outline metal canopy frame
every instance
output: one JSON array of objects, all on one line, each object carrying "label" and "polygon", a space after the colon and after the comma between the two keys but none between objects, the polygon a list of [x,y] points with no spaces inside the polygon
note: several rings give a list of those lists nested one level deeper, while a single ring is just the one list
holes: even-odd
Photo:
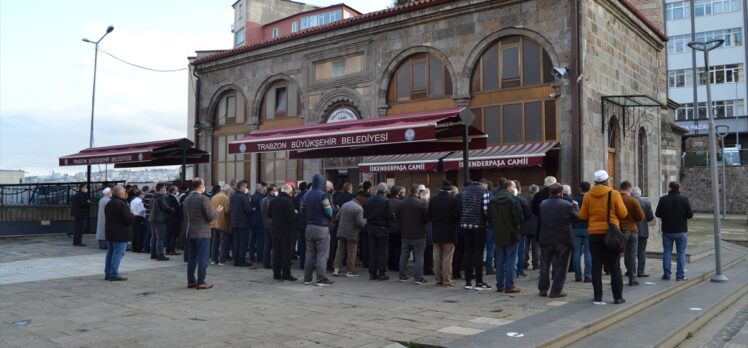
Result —
[{"label": "metal canopy frame", "polygon": [[[626,130],[629,128],[635,129],[638,123],[640,123],[640,117],[632,121],[627,123],[627,112],[633,112],[634,109],[643,109],[656,107],[664,110],[667,106],[659,102],[650,96],[644,95],[615,95],[611,96],[601,96],[601,132],[604,134],[606,130],[606,104],[610,104],[615,107],[622,109],[621,118],[622,125],[621,126],[623,136],[625,137]],[[647,116],[651,121],[654,117],[648,117],[644,109],[643,115]],[[641,116],[642,112],[638,115]]]}]

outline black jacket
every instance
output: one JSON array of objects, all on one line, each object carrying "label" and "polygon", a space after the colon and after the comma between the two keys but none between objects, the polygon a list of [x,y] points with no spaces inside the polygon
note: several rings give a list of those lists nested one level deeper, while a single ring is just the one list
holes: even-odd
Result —
[{"label": "black jacket", "polygon": [[528,235],[528,227],[534,227],[534,225],[528,224],[532,217],[532,213],[530,203],[527,198],[521,195],[518,195],[515,197],[518,202],[521,208],[522,216],[522,222],[520,230],[523,235]]},{"label": "black jacket", "polygon": [[156,192],[153,196],[151,203],[151,213],[149,217],[149,222],[154,223],[162,223],[164,224],[170,221],[171,217],[175,212],[175,209],[170,206],[167,196],[163,194]]},{"label": "black jacket", "polygon": [[333,195],[333,202],[334,208],[336,211],[340,209],[343,205],[344,204],[351,200],[355,197],[352,193],[346,192],[338,192]]},{"label": "black jacket", "polygon": [[656,209],[655,216],[661,219],[662,223],[661,229],[663,233],[675,233],[688,232],[687,220],[693,217],[693,213],[688,198],[677,192],[670,191],[667,195],[661,197]]},{"label": "black jacket", "polygon": [[414,196],[409,196],[398,205],[398,209],[394,212],[397,221],[399,222],[401,234],[401,238],[405,240],[409,240],[426,239],[426,231],[425,224],[429,221],[428,208],[427,203],[420,199]]},{"label": "black jacket", "polygon": [[230,216],[230,221],[232,229],[249,229],[251,225],[252,205],[251,207],[250,195],[237,191],[232,194],[230,198],[229,205],[231,207]]},{"label": "black jacket", "polygon": [[71,216],[78,218],[84,218],[89,216],[89,207],[88,198],[87,194],[82,192],[78,191],[74,196],[71,202]]},{"label": "black jacket", "polygon": [[537,218],[537,231],[539,232],[541,227],[542,221],[542,214],[540,210],[540,204],[545,200],[550,197],[549,187],[545,187],[538,192],[538,193],[534,195],[531,208],[532,208],[532,212]]},{"label": "black jacket", "polygon": [[107,241],[120,242],[126,242],[132,240],[132,226],[134,223],[134,216],[131,212],[127,202],[118,197],[114,196],[105,207],[105,237]]},{"label": "black jacket", "polygon": [[457,243],[457,233],[460,216],[459,204],[458,200],[446,191],[441,191],[439,194],[431,198],[428,210],[428,214],[432,222],[433,243]]},{"label": "black jacket", "polygon": [[572,225],[578,218],[579,212],[579,208],[561,197],[551,197],[540,203],[540,212],[542,217],[538,241],[540,245],[554,245],[559,244],[569,246],[573,246],[573,230]]},{"label": "black jacket", "polygon": [[271,201],[270,200],[268,215],[271,219],[272,233],[273,238],[289,237],[293,234],[294,228],[294,222],[296,218],[296,214],[293,200],[289,195],[284,192],[280,192],[278,196]]},{"label": "black jacket", "polygon": [[390,228],[390,224],[393,219],[393,212],[389,200],[382,194],[377,194],[367,199],[363,205],[364,213],[364,217],[367,221],[367,226],[372,226]]}]

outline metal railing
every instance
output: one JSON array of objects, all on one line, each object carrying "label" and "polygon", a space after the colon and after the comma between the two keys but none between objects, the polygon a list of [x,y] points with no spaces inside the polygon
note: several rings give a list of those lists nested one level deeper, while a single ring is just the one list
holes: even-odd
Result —
[{"label": "metal railing", "polygon": [[[72,198],[78,191],[78,186],[85,182],[68,182],[64,183],[47,183],[25,184],[12,184],[0,185],[0,205],[7,206],[29,206],[52,205],[69,205]],[[101,198],[103,188],[120,184],[124,184],[124,181],[92,182],[91,199],[94,202]]]}]

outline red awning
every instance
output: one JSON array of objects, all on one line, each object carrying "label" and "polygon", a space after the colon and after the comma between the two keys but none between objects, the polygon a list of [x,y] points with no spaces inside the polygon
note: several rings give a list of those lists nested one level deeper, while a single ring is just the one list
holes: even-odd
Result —
[{"label": "red awning", "polygon": [[449,152],[438,152],[436,153],[408,154],[400,155],[376,156],[364,158],[362,163],[358,164],[360,172],[365,173],[392,172],[438,172],[438,161],[451,153]]},{"label": "red awning", "polygon": [[[518,168],[525,167],[542,166],[542,160],[545,156],[547,152],[558,144],[558,142],[552,141],[553,142],[506,145],[490,147],[482,150],[474,150],[469,152],[469,169],[487,169]],[[454,153],[444,159],[444,170],[457,170],[463,168],[463,159],[461,153]]]},{"label": "red awning", "polygon": [[[463,128],[459,115],[463,108],[442,110],[348,121],[265,130],[254,131],[242,138],[229,143],[229,154],[289,151],[291,159],[363,156],[449,151],[462,149],[462,134]],[[481,149],[486,147],[486,136],[481,132],[471,127],[470,132],[470,148]]]},{"label": "red awning", "polygon": [[[442,160],[442,170],[447,171],[462,169],[462,151],[450,152],[429,153],[381,156],[364,158],[363,162],[359,164],[360,171],[364,173],[372,172],[438,172],[438,163]],[[543,143],[508,145],[490,147],[480,150],[470,150],[470,169],[492,169],[542,166],[542,160],[548,151],[558,144],[556,141]]]},{"label": "red awning", "polygon": [[59,166],[66,166],[100,164],[114,164],[118,168],[175,165],[182,165],[182,151],[186,150],[186,164],[206,163],[210,162],[210,153],[193,148],[193,142],[185,138],[168,140],[91,148],[86,149],[75,154],[59,157]]}]

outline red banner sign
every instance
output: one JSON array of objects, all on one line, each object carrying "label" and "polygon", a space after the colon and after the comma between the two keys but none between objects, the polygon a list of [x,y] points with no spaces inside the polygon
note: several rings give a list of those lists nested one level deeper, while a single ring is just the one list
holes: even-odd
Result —
[{"label": "red banner sign", "polygon": [[126,153],[103,155],[99,155],[88,157],[81,157],[59,158],[59,166],[85,165],[122,163],[127,163],[148,161],[152,158],[150,152],[139,152],[137,153]]},{"label": "red banner sign", "polygon": [[[485,159],[473,160],[469,160],[469,169],[491,169],[514,168],[542,166],[543,157],[517,157],[513,158]],[[451,161],[444,160],[444,170],[457,170],[463,168],[463,160],[449,160]]]},{"label": "red banner sign", "polygon": [[365,165],[359,166],[360,172],[365,173],[373,173],[396,172],[437,172],[437,163],[414,163],[402,164],[394,163],[392,164],[370,165]]},{"label": "red banner sign", "polygon": [[414,128],[381,130],[377,131],[366,131],[344,134],[331,134],[299,138],[300,137],[285,136],[273,139],[264,140],[260,137],[252,139],[251,133],[246,140],[229,143],[229,153],[233,154],[240,153],[272,152],[279,151],[298,151],[328,148],[348,147],[394,143],[400,143],[435,140],[435,127],[431,126],[423,127]]}]

